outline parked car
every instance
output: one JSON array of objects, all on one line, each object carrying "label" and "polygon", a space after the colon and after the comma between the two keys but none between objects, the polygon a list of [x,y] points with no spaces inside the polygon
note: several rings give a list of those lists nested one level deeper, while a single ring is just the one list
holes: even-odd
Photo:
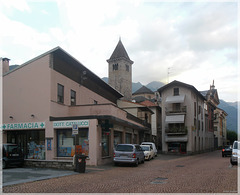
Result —
[{"label": "parked car", "polygon": [[144,159],[145,159],[143,150],[142,149],[139,145],[135,144],[118,144],[114,150],[114,152],[113,161],[115,165],[122,164],[122,163],[133,164],[136,166],[138,166],[139,163],[144,163]]},{"label": "parked car", "polygon": [[3,144],[3,152],[2,165],[3,169],[4,169],[11,165],[16,165],[20,166],[20,167],[24,165],[24,156],[22,151],[20,147],[16,144]]},{"label": "parked car", "polygon": [[153,150],[152,146],[148,145],[140,145],[140,146],[144,152],[145,158],[145,160],[149,160],[153,159],[155,155]]},{"label": "parked car", "polygon": [[155,145],[155,143],[151,142],[142,142],[141,145],[151,145],[153,149],[155,156],[157,156],[157,149]]},{"label": "parked car", "polygon": [[232,149],[232,154],[230,159],[230,163],[233,165],[237,165],[238,163],[238,159],[240,159],[240,141],[234,141]]},{"label": "parked car", "polygon": [[225,146],[222,150],[222,157],[229,156],[233,155],[232,154],[232,146],[230,145]]}]

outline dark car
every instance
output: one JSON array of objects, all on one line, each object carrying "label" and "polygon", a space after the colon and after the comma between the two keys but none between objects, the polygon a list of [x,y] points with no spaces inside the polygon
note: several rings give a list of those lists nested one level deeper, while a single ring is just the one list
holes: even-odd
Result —
[{"label": "dark car", "polygon": [[15,165],[20,166],[20,167],[24,165],[24,156],[22,151],[20,147],[16,144],[3,144],[3,152],[2,165],[3,169],[7,168],[8,166]]},{"label": "dark car", "polygon": [[113,161],[115,165],[125,163],[129,164],[133,164],[136,166],[138,166],[139,163],[144,163],[144,159],[145,159],[144,153],[142,149],[139,145],[135,144],[120,144],[118,145],[117,145],[114,151],[114,154]]},{"label": "dark car", "polygon": [[232,154],[232,146],[228,145],[229,146],[225,146],[222,150],[222,157],[229,156],[233,155]]}]

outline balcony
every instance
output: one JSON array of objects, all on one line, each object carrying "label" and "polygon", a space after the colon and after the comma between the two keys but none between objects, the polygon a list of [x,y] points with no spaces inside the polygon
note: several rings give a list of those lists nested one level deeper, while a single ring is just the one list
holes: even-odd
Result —
[{"label": "balcony", "polygon": [[172,114],[178,114],[182,113],[186,114],[187,110],[187,106],[183,106],[179,108],[165,108],[166,112],[167,115]]},{"label": "balcony", "polygon": [[188,130],[186,126],[184,127],[175,127],[167,128],[165,129],[165,133],[168,135],[184,135],[188,134]]}]

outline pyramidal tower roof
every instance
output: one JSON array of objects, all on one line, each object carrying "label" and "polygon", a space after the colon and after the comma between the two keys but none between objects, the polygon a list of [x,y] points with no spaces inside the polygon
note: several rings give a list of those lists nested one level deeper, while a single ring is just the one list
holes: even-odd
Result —
[{"label": "pyramidal tower roof", "polygon": [[107,60],[108,62],[114,60],[122,58],[131,62],[132,63],[134,62],[131,60],[130,59],[125,48],[124,47],[121,41],[121,39],[119,39],[119,41],[111,56],[109,60]]}]

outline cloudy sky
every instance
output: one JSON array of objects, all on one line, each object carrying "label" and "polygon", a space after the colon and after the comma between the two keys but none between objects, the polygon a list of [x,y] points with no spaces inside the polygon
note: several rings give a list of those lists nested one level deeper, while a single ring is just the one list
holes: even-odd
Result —
[{"label": "cloudy sky", "polygon": [[220,99],[232,102],[239,100],[237,93],[239,89],[239,72],[237,51],[238,11],[237,1],[206,2],[196,1],[183,1],[171,2],[167,1],[131,0],[122,1],[108,0],[91,0],[85,1],[73,0],[0,0],[0,19],[1,23],[0,38],[0,57],[7,57],[11,59],[10,64],[22,64],[27,61],[58,46],[66,51],[101,78],[108,76],[108,65],[106,61],[111,55],[120,38],[128,53],[130,59],[134,61],[133,68],[133,82],[140,82],[145,85],[152,81],[170,82],[176,80],[195,86],[199,91],[208,89],[214,80]]}]

